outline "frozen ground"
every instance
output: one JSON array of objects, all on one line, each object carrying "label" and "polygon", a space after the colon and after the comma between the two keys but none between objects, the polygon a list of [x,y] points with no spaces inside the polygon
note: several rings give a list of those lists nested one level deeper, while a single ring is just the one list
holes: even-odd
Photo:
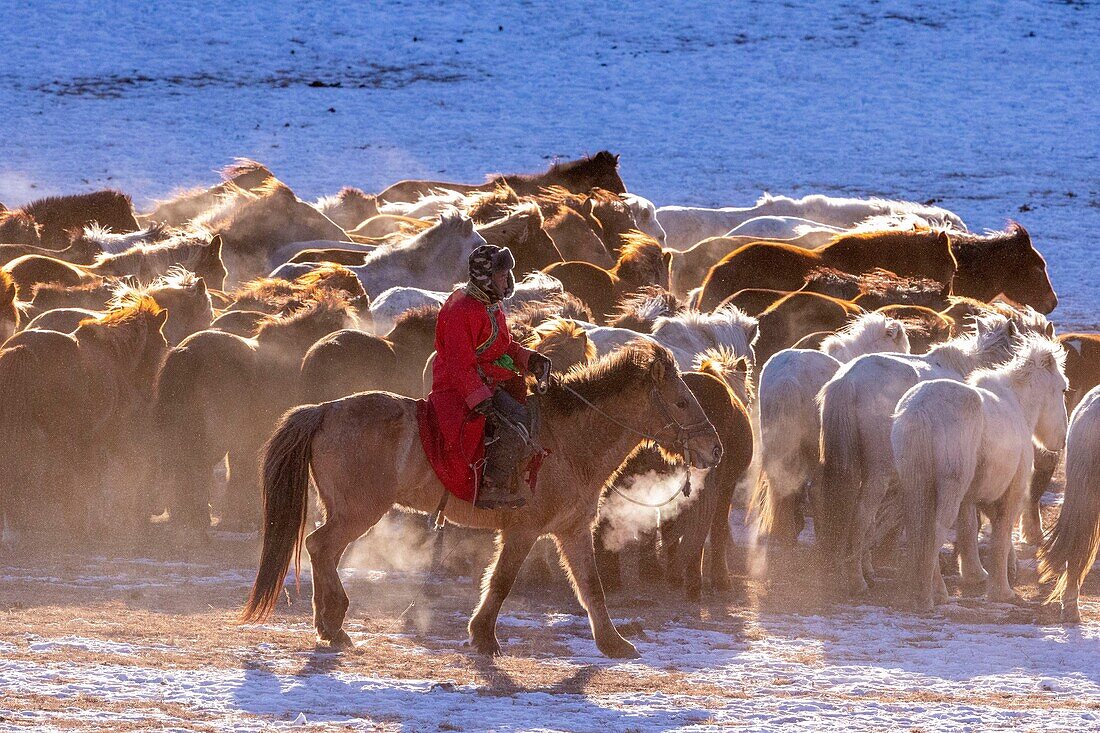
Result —
[{"label": "frozen ground", "polygon": [[[245,594],[251,549],[231,542],[202,550],[189,562],[66,553],[11,558],[0,586],[5,622],[0,628],[0,732],[32,726],[44,730],[238,730],[651,731],[732,728],[751,730],[1088,730],[1100,727],[1100,607],[1091,596],[1082,607],[1088,621],[1080,627],[1063,627],[1034,602],[999,606],[964,597],[928,618],[877,605],[833,606],[808,599],[818,590],[812,578],[768,589],[737,574],[735,590],[693,605],[636,586],[610,598],[614,615],[641,652],[640,660],[620,664],[598,656],[585,619],[562,585],[521,586],[504,609],[498,633],[510,656],[486,661],[463,647],[464,625],[477,594],[474,578],[456,574],[424,584],[423,574],[345,572],[352,603],[348,627],[360,648],[339,656],[313,648],[306,577],[304,592],[265,626],[236,627],[232,615]],[[1025,580],[1023,591],[1034,599],[1035,588]]]},{"label": "frozen ground", "polygon": [[12,205],[42,194],[113,184],[132,192],[141,204],[180,186],[208,182],[213,169],[242,154],[263,160],[305,197],[321,195],[349,183],[376,190],[397,178],[425,176],[477,181],[487,170],[537,170],[553,155],[571,156],[604,148],[621,152],[627,185],[660,203],[747,204],[765,189],[779,193],[825,192],[940,200],[979,230],[1019,218],[1048,257],[1062,304],[1055,316],[1066,326],[1095,325],[1097,298],[1092,238],[1100,228],[1100,67],[1094,54],[1100,11],[1096,2],[929,2],[580,3],[569,0],[447,4],[419,2],[301,4],[292,2],[155,4],[77,1],[27,3],[7,8],[0,36],[0,201]]}]

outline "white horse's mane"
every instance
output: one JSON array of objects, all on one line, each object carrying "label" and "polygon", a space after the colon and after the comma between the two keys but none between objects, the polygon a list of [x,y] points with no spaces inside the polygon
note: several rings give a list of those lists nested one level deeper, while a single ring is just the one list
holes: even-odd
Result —
[{"label": "white horse's mane", "polygon": [[[823,340],[819,350],[844,362],[860,355],[878,350],[884,342],[896,341],[905,334],[904,323],[877,312],[870,312],[861,315],[846,324],[843,329]],[[908,344],[908,339],[904,338],[904,343]],[[840,355],[849,357],[843,360]]]},{"label": "white horse's mane", "polygon": [[104,253],[117,254],[127,250],[149,238],[161,237],[165,232],[166,228],[163,224],[155,223],[141,230],[125,233],[114,233],[109,228],[103,227],[96,222],[83,228],[83,237],[99,247]]},{"label": "white horse's mane", "polygon": [[679,331],[689,338],[702,336],[708,343],[703,347],[694,351],[702,351],[706,348],[724,345],[733,349],[738,355],[752,357],[752,346],[759,333],[759,323],[757,319],[748,315],[734,306],[728,305],[709,313],[689,310],[674,316],[659,316],[654,323],[653,335],[660,340],[666,339]]}]

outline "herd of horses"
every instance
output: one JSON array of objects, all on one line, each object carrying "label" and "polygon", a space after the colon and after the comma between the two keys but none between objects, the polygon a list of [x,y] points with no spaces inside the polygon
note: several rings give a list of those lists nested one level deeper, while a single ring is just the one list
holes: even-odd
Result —
[{"label": "herd of horses", "polygon": [[[497,531],[497,549],[468,629],[475,649],[496,654],[495,618],[537,540],[552,538],[601,651],[614,658],[637,655],[611,622],[603,589],[621,584],[618,552],[604,541],[609,492],[627,496],[635,480],[662,475],[689,493],[674,519],[638,539],[649,572],[659,546],[666,578],[696,600],[705,586],[729,588],[730,511],[743,507],[765,569],[791,551],[812,518],[813,553],[844,594],[858,596],[876,581],[876,564],[904,548],[900,587],[921,612],[947,599],[939,552],[953,529],[963,585],[986,586],[990,600],[1012,600],[1013,530],[1019,521],[1070,621],[1078,618],[1077,592],[1100,546],[1100,458],[1093,425],[1100,415],[1100,335],[1057,333],[1046,317],[1058,304],[1042,258],[1022,225],[975,235],[956,214],[931,204],[809,195],[799,199],[765,195],[752,207],[712,209],[656,205],[626,190],[615,155],[605,151],[533,174],[493,175],[481,184],[407,180],[372,195],[350,186],[315,202],[304,201],[262,164],[240,159],[212,187],[183,191],[139,214],[125,194],[112,190],[44,199],[0,214],[0,536],[9,542],[146,533],[154,521],[193,541],[217,529],[262,533],[258,575],[242,616],[253,622],[270,616],[304,544],[311,558],[317,636],[337,648],[352,643],[342,627],[349,602],[336,569],[346,548],[392,510],[435,514],[438,522]],[[521,280],[506,306],[513,337],[552,358],[557,374],[546,394],[535,395],[544,457],[526,508],[488,512],[446,497],[420,446],[416,403],[430,388],[435,326],[440,304],[465,275],[469,252],[486,242],[512,249]],[[1062,514],[1044,533],[1039,501],[1064,454],[1067,480]],[[979,532],[989,518],[989,556],[979,557]]]}]

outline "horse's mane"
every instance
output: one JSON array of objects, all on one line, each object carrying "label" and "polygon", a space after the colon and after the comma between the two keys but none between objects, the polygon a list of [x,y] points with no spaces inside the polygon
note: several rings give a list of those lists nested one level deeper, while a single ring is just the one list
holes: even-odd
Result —
[{"label": "horse's mane", "polygon": [[251,189],[247,189],[231,182],[223,183],[223,189],[218,195],[218,203],[192,219],[192,225],[201,230],[205,230],[212,234],[226,231],[239,221],[255,207],[262,207],[270,201],[278,199],[298,201],[296,195],[286,184],[272,176]]},{"label": "horse's mane", "polygon": [[156,241],[163,240],[169,236],[169,228],[161,222],[156,222],[145,228],[127,233],[116,233],[95,223],[85,226],[82,232],[82,237],[90,243],[98,247],[105,254],[120,254],[137,245],[151,246],[150,240]]},{"label": "horse's mane", "polygon": [[257,329],[255,337],[258,342],[271,341],[287,342],[295,340],[299,332],[312,330],[318,324],[328,323],[328,333],[344,328],[349,321],[354,321],[355,313],[345,293],[338,291],[318,290],[313,293],[312,298],[303,308],[263,321]]},{"label": "horse's mane", "polygon": [[398,331],[428,333],[434,334],[441,306],[437,304],[425,304],[405,311],[396,318],[390,331],[391,335]]},{"label": "horse's mane", "polygon": [[149,296],[143,295],[119,307],[109,310],[101,316],[85,319],[80,322],[78,328],[102,328],[107,332],[120,330],[132,325],[140,318],[146,316],[154,316],[162,312],[160,306]]},{"label": "horse's mane", "polygon": [[838,331],[824,339],[821,350],[830,353],[825,346],[830,345],[837,347],[844,346],[849,347],[863,343],[877,341],[892,328],[904,330],[904,325],[901,321],[891,318],[886,314],[876,311],[872,311],[857,316],[846,324]]},{"label": "horse's mane", "polygon": [[621,277],[625,277],[646,282],[652,282],[658,277],[665,264],[663,257],[663,251],[657,240],[645,233],[636,230],[632,230],[620,235],[621,248],[619,258],[613,270]]},{"label": "horse's mane", "polygon": [[644,333],[650,333],[657,318],[663,316],[676,316],[685,310],[683,303],[672,293],[658,286],[645,286],[619,301],[614,312],[608,322],[609,326],[629,329]]},{"label": "horse's mane", "polygon": [[877,311],[904,324],[907,333],[911,336],[936,337],[942,334],[949,335],[954,331],[954,319],[944,315],[931,308],[913,305],[888,305]]},{"label": "horse's mane", "polygon": [[296,293],[293,283],[282,278],[274,278],[263,277],[250,280],[228,294],[229,299],[234,302],[247,301],[252,301],[268,303],[275,298],[286,298],[293,297]]},{"label": "horse's mane", "polygon": [[1033,378],[1035,374],[1057,370],[1064,372],[1066,356],[1065,348],[1057,341],[1035,334],[1027,334],[1017,339],[1012,357],[1008,361],[989,367],[976,370],[968,377],[968,382],[972,384],[986,382],[991,379],[998,380],[1010,379],[1018,381],[1027,381]]},{"label": "horse's mane", "polygon": [[563,376],[559,383],[552,383],[543,403],[564,415],[592,409],[565,388],[574,390],[590,402],[598,402],[617,395],[632,387],[650,380],[650,371],[655,363],[661,363],[666,370],[677,371],[677,366],[671,352],[663,346],[649,339],[637,339],[593,363],[576,367]]},{"label": "horse's mane", "polygon": [[[165,240],[152,243],[137,242],[124,251],[116,253],[105,251],[96,256],[93,266],[97,268],[106,266],[114,268],[133,269],[136,262],[148,259],[152,260],[164,269],[173,264],[191,265],[194,259],[201,256],[210,244],[209,240],[195,234],[180,232]],[[184,254],[186,262],[172,262]]]},{"label": "horse's mane", "polygon": [[1013,243],[1019,243],[1029,248],[1032,246],[1029,232],[1019,223],[1011,219],[1005,229],[1001,231],[987,231],[983,234],[964,232],[952,232],[951,240],[955,254],[960,263],[969,263],[979,261],[991,252],[1006,244]]},{"label": "horse's mane", "polygon": [[539,346],[555,345],[559,343],[583,340],[585,344],[584,353],[584,363],[593,361],[597,355],[596,347],[587,336],[587,332],[577,323],[570,319],[556,317],[544,322],[533,329],[527,341],[527,347],[537,350]]},{"label": "horse's mane", "polygon": [[239,177],[251,174],[258,174],[262,175],[266,178],[274,178],[274,174],[263,164],[248,158],[240,157],[234,159],[234,161],[221,169],[220,175],[223,180],[227,182]]},{"label": "horse's mane", "polygon": [[937,281],[927,278],[901,276],[881,268],[876,268],[864,273],[856,274],[844,272],[831,267],[817,267],[806,276],[806,284],[813,290],[813,286],[818,283],[834,284],[854,288],[858,295],[872,295],[882,297],[894,295],[902,297],[907,301],[935,298],[937,301],[942,300],[943,285]]},{"label": "horse's mane", "polygon": [[344,291],[353,297],[365,296],[366,294],[361,282],[354,272],[342,265],[334,263],[324,263],[316,268],[295,278],[294,284],[308,287],[315,286],[324,288]]},{"label": "horse's mane", "polygon": [[718,379],[729,388],[733,389],[735,384],[744,385],[745,399],[749,402],[755,401],[755,387],[751,378],[752,363],[748,356],[737,354],[733,349],[726,345],[709,348],[696,355],[693,361],[693,370],[712,376]]},{"label": "horse's mane", "polygon": [[657,319],[652,333],[657,334],[663,329],[681,326],[693,331],[703,331],[719,342],[733,347],[736,352],[743,355],[750,354],[753,343],[759,335],[759,323],[758,319],[748,315],[735,306],[727,305],[708,313],[689,310],[672,317],[662,316]]},{"label": "horse's mane", "polygon": [[521,198],[505,181],[498,181],[490,191],[472,192],[466,198],[467,203],[466,210],[469,216],[476,221],[495,219],[500,217],[501,213],[521,203]]},{"label": "horse's mane", "polygon": [[918,243],[924,243],[942,238],[946,239],[949,246],[959,234],[953,231],[949,234],[943,230],[910,230],[886,229],[874,231],[848,231],[836,234],[818,251],[827,247],[840,246],[862,247],[869,243],[877,247],[890,247],[904,249]]},{"label": "horse's mane", "polygon": [[939,359],[958,372],[965,374],[973,370],[975,359],[989,363],[995,363],[1002,360],[996,357],[1001,354],[1007,356],[1012,353],[1013,339],[1015,328],[1009,319],[999,314],[990,313],[975,317],[972,327],[967,332],[948,341],[935,345],[928,351],[927,356]]},{"label": "horse's mane", "polygon": [[503,178],[508,178],[521,181],[533,181],[551,176],[553,174],[565,174],[574,173],[580,169],[594,167],[594,165],[611,166],[613,170],[618,168],[618,160],[616,156],[608,151],[604,150],[593,155],[567,161],[554,161],[546,172],[523,174],[508,174],[507,176],[491,175],[486,179],[491,182]]},{"label": "horse's mane", "polygon": [[388,245],[384,247],[379,247],[368,253],[364,259],[364,265],[370,265],[377,259],[387,257],[396,252],[409,252],[419,249],[424,243],[446,235],[462,226],[468,219],[461,211],[453,208],[441,213],[437,222],[429,225],[414,235]]},{"label": "horse's mane", "polygon": [[0,301],[5,303],[15,300],[17,291],[15,281],[7,271],[0,269]]},{"label": "horse's mane", "polygon": [[119,280],[112,289],[112,297],[108,304],[113,308],[117,308],[132,304],[145,297],[151,297],[155,301],[158,294],[167,289],[184,289],[196,286],[202,280],[196,274],[180,266],[173,266],[165,274],[158,277],[147,285],[141,285],[130,279]]},{"label": "horse's mane", "polygon": [[506,313],[509,327],[514,339],[525,343],[530,337],[532,330],[539,325],[554,318],[564,318],[589,322],[593,322],[593,316],[588,306],[571,294],[562,292],[553,294],[546,299],[527,301]]}]

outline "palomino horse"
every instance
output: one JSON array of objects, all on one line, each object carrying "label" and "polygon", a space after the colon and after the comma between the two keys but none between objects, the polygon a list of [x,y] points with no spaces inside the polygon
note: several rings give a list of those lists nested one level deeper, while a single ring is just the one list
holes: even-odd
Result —
[{"label": "palomino horse", "polygon": [[604,324],[614,310],[617,301],[634,293],[643,287],[655,285],[664,289],[668,289],[668,271],[669,259],[655,239],[637,231],[622,236],[621,253],[614,267],[608,270],[587,262],[572,261],[555,263],[545,268],[545,272],[561,281],[565,289],[585,302],[592,310],[597,323]]},{"label": "palomino horse", "polygon": [[714,308],[728,296],[745,288],[766,288],[791,291],[800,290],[812,272],[824,266],[855,274],[864,273],[879,268],[907,277],[925,277],[944,284],[944,295],[948,292],[957,267],[947,234],[943,232],[921,231],[916,232],[889,230],[839,236],[821,248],[811,251],[787,244],[773,243],[755,243],[744,246],[726,256],[710,270],[703,284],[697,307],[706,310]]},{"label": "palomino horse", "polygon": [[666,206],[658,209],[657,216],[667,233],[669,247],[683,250],[707,238],[720,236],[752,218],[763,216],[787,216],[804,218],[819,224],[848,229],[871,217],[897,215],[916,215],[929,224],[966,232],[966,226],[958,216],[946,209],[909,202],[878,199],[856,199],[811,195],[798,199],[765,194],[753,206],[744,208],[729,207],[716,209],[679,206]]},{"label": "palomino horse", "polygon": [[403,180],[388,187],[378,194],[377,199],[388,202],[413,201],[438,189],[466,192],[491,190],[501,184],[506,184],[521,195],[532,195],[549,186],[560,186],[572,192],[579,193],[597,187],[617,193],[626,193],[626,188],[618,172],[619,156],[606,151],[601,151],[593,156],[552,164],[546,172],[537,174],[517,174],[492,176],[483,184],[465,184],[417,180]]},{"label": "palomino horse", "polygon": [[946,603],[948,596],[940,569],[939,551],[957,518],[978,506],[992,519],[989,600],[1004,602],[1017,599],[1009,583],[1009,566],[1012,556],[1012,534],[1032,471],[1034,441],[1053,452],[1064,448],[1068,421],[1063,397],[1068,386],[1062,367],[1064,352],[1058,343],[1032,334],[1018,348],[1012,362],[971,374],[966,383],[939,378],[914,385],[898,402],[891,433],[891,439],[908,540],[912,591],[916,610],[930,611],[936,601]]},{"label": "palomino horse", "polygon": [[1074,623],[1081,621],[1078,600],[1081,584],[1094,563],[1100,543],[1100,389],[1094,388],[1087,393],[1074,410],[1069,428],[1066,452],[1066,485],[1063,505],[1057,523],[1046,536],[1038,552],[1040,574],[1043,582],[1055,581],[1049,600],[1061,598],[1063,622]]},{"label": "palomino horse", "polygon": [[[542,415],[540,442],[550,451],[541,468],[539,485],[522,511],[482,511],[468,503],[451,500],[443,515],[455,524],[499,530],[498,551],[484,582],[481,600],[469,624],[470,643],[482,654],[501,653],[495,633],[497,615],[526,556],[540,535],[552,534],[570,574],[579,601],[587,611],[596,645],[607,657],[637,657],[635,647],[621,636],[610,619],[594,558],[592,528],[604,482],[645,439],[684,456],[698,468],[711,468],[722,459],[722,445],[695,397],[682,380],[670,353],[656,344],[639,342],[611,357],[569,373],[536,400]],[[349,603],[336,568],[348,544],[370,529],[394,505],[426,513],[436,510],[444,491],[422,451],[414,401],[384,392],[367,392],[324,404],[301,406],[286,414],[265,448],[263,471],[264,515],[263,548],[256,580],[241,617],[248,622],[267,619],[278,602],[291,561],[297,562],[306,524],[309,482],[312,472],[326,521],[304,541],[312,563],[315,625],[320,639],[340,648],[353,644],[342,626]],[[597,447],[590,439],[597,432],[602,437]]]}]

